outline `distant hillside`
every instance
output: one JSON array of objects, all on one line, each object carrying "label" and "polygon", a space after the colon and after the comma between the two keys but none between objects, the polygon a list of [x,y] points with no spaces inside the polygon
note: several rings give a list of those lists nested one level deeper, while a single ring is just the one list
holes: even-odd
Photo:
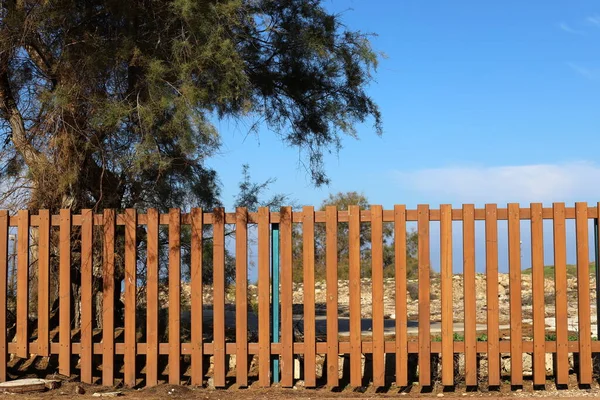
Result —
[{"label": "distant hillside", "polygon": [[[554,278],[554,265],[544,266],[544,274],[545,278]],[[575,277],[577,273],[577,269],[576,265],[568,264],[567,267],[567,276],[571,277]],[[595,274],[595,263],[591,262],[589,265],[589,271],[590,275]],[[530,275],[532,272],[532,268],[527,268],[522,271],[522,274],[526,275]]]}]

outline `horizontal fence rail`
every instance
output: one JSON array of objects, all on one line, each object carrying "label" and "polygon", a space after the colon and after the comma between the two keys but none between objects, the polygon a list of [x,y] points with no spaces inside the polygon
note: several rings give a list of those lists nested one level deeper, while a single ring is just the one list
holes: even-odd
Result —
[{"label": "horizontal fence rail", "polygon": [[[483,208],[420,205],[415,209],[351,206],[346,210],[283,207],[277,212],[264,207],[253,213],[241,207],[228,214],[222,207],[209,212],[195,207],[189,214],[173,208],[168,213],[104,210],[102,214],[83,209],[79,215],[63,209],[55,216],[45,209],[35,213],[23,210],[13,215],[0,210],[0,315],[0,382],[28,373],[18,361],[47,356],[51,371],[101,385],[152,386],[162,383],[202,385],[210,375],[218,388],[233,380],[240,386],[271,386],[274,375],[285,388],[302,379],[306,387],[350,385],[405,386],[416,380],[421,386],[458,384],[499,386],[508,373],[511,385],[522,386],[525,374],[524,355],[531,356],[533,385],[544,385],[550,373],[559,385],[569,384],[569,367],[575,367],[579,384],[592,384],[594,353],[600,353],[600,342],[592,337],[592,297],[598,281],[590,273],[590,255],[599,232],[590,237],[590,222],[600,217],[600,204],[576,203],[574,208],[558,202],[547,208],[535,202],[528,207],[487,205]],[[499,241],[507,241],[507,321],[501,314]],[[568,224],[573,225],[575,273],[567,271]],[[526,239],[530,244],[531,278],[524,276],[521,244]],[[552,244],[552,277],[545,270],[545,247]],[[531,318],[525,318],[524,287],[531,292]],[[281,317],[275,339],[272,318],[274,306]],[[272,287],[273,265],[279,265],[278,286]],[[325,285],[325,303],[317,303],[316,297]],[[454,308],[460,303],[465,317],[456,318]],[[477,296],[478,281],[486,283],[483,296]],[[273,246],[272,225],[277,228],[277,246]],[[432,261],[432,247],[439,248],[438,260]],[[393,315],[386,313],[384,302],[392,303]],[[279,304],[272,304],[274,290],[278,291]],[[432,287],[439,286],[439,300],[433,296]],[[323,269],[321,284],[316,274],[317,267]],[[476,265],[485,265],[484,273],[476,273]],[[457,250],[463,265],[454,265]],[[433,322],[439,326],[439,334],[429,328]],[[347,302],[342,301],[341,290],[347,291]],[[256,274],[256,287],[247,280]],[[439,273],[431,267],[439,264]]]}]

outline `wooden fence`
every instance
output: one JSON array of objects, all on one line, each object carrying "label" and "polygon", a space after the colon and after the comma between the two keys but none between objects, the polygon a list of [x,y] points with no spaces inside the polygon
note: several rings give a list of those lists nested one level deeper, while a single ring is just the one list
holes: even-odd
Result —
[{"label": "wooden fence", "polygon": [[[554,373],[557,384],[569,383],[569,353],[576,353],[579,384],[592,384],[592,352],[600,352],[600,342],[592,340],[589,262],[589,221],[600,216],[600,203],[592,208],[584,203],[576,203],[574,209],[558,202],[548,209],[537,203],[525,209],[514,203],[503,209],[489,203],[482,209],[467,204],[456,210],[445,204],[436,210],[420,204],[415,211],[398,204],[391,211],[375,205],[364,211],[352,205],[347,212],[328,206],[325,212],[309,207],[293,212],[289,206],[274,212],[264,207],[252,214],[241,208],[230,214],[220,208],[208,213],[196,208],[186,215],[175,209],[164,215],[152,209],[143,214],[129,208],[122,215],[107,209],[100,215],[84,209],[79,216],[63,209],[58,216],[42,210],[35,216],[24,210],[13,216],[0,211],[0,303],[8,305],[9,270],[16,267],[16,304],[14,337],[11,333],[9,306],[0,307],[0,380],[7,380],[7,364],[12,355],[22,358],[58,355],[58,372],[64,375],[77,374],[82,382],[113,385],[118,374],[126,385],[155,385],[160,381],[159,358],[168,356],[168,383],[179,384],[185,381],[181,358],[192,359],[188,378],[193,385],[203,384],[209,356],[214,356],[214,386],[223,387],[231,376],[241,387],[249,384],[249,360],[258,354],[258,386],[271,386],[272,357],[280,358],[281,386],[290,387],[294,384],[294,358],[302,354],[305,386],[316,386],[316,355],[326,354],[325,374],[327,386],[339,386],[338,355],[349,355],[349,385],[363,385],[362,355],[372,357],[372,384],[386,386],[384,366],[387,354],[395,354],[395,383],[399,386],[409,385],[409,362],[418,354],[418,384],[431,386],[432,354],[441,355],[441,384],[455,385],[455,354],[464,354],[466,385],[477,385],[479,357],[488,357],[487,382],[491,387],[501,385],[500,355],[510,353],[510,384],[523,384],[522,353],[533,353],[533,384],[546,384],[545,354],[555,354]],[[498,221],[507,221],[510,288],[510,339],[502,339],[499,334],[498,263]],[[326,230],[326,341],[317,341],[315,323],[315,224],[324,224]],[[418,339],[409,341],[407,313],[407,223],[415,222],[418,230]],[[533,340],[523,340],[521,284],[521,221],[531,221]],[[338,329],[338,236],[340,223],[347,223],[349,250],[349,341],[340,341]],[[433,221],[440,221],[441,341],[434,340],[430,331],[430,227]],[[384,331],[383,225],[394,224],[395,330],[391,340]],[[463,242],[464,340],[455,340],[453,329],[453,221],[461,221]],[[546,340],[545,312],[543,220],[552,220],[553,238],[556,322],[555,339]],[[302,224],[303,257],[304,325],[303,340],[295,343],[293,328],[293,223]],[[372,335],[365,339],[361,331],[361,224],[370,224],[372,273]],[[567,323],[567,220],[574,220],[576,229],[578,340],[570,341]],[[484,221],[487,324],[487,340],[477,336],[476,305],[475,232],[476,221]],[[281,335],[280,343],[271,340],[270,228],[279,223]],[[258,317],[258,341],[248,341],[248,267],[253,255],[249,253],[249,226],[257,223]],[[235,342],[227,339],[226,331],[226,230],[234,224],[235,232],[235,316]],[[191,340],[182,344],[180,301],[182,276],[182,231],[190,233],[189,281],[191,286]],[[203,302],[203,229],[212,225],[213,298],[212,326],[203,324],[207,317]],[[141,262],[146,270],[144,288],[146,293],[145,334],[142,341],[136,333],[137,292],[141,286],[137,273]],[[116,265],[124,267],[123,292],[124,314],[121,340],[114,340],[119,323],[115,313]],[[168,343],[160,343],[159,320],[161,301],[168,301]],[[81,296],[79,326],[75,326],[72,305],[74,276],[79,279]],[[168,299],[159,296],[159,264],[168,258]],[[50,290],[57,281],[58,335],[52,335]],[[168,229],[168,255],[159,244],[159,234]],[[101,309],[93,309],[99,301],[94,280],[101,276]],[[236,354],[236,369],[229,371],[226,355]],[[10,240],[16,235],[16,257],[10,257]],[[35,293],[37,325],[30,315]],[[31,277],[35,272],[37,285],[33,287]],[[138,255],[142,248],[145,255],[143,263]],[[94,329],[100,319],[103,330]]]}]

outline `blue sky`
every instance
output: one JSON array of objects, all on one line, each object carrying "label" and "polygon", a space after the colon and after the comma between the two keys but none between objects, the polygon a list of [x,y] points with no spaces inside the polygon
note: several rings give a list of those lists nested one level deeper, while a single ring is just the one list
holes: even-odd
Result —
[{"label": "blue sky", "polygon": [[417,204],[473,203],[542,202],[548,206],[553,201],[587,201],[593,204],[600,199],[600,151],[598,135],[600,123],[600,3],[596,1],[523,1],[507,0],[502,2],[405,0],[387,1],[331,0],[324,2],[330,10],[343,13],[343,19],[349,28],[378,34],[372,41],[374,48],[385,53],[369,92],[382,109],[385,135],[377,138],[370,122],[358,127],[360,139],[345,138],[341,153],[327,157],[327,170],[332,181],[330,187],[314,188],[299,161],[302,156],[297,149],[288,148],[265,129],[256,136],[247,136],[248,126],[243,122],[222,121],[217,124],[224,142],[222,153],[208,163],[219,172],[223,186],[224,206],[231,209],[243,162],[250,164],[253,179],[277,178],[271,190],[287,194],[299,204],[319,204],[330,192],[362,190],[372,203],[390,207],[397,203],[413,207]]}]

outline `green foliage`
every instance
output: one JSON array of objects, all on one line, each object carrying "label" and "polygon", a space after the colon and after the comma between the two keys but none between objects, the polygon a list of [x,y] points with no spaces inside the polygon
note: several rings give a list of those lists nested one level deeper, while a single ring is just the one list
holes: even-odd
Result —
[{"label": "green foliage", "polygon": [[315,185],[328,183],[322,154],[340,149],[342,135],[357,136],[353,125],[373,117],[376,133],[382,133],[380,110],[365,91],[378,60],[365,34],[347,29],[338,15],[327,12],[320,0],[159,0],[125,2],[114,0],[71,1],[61,0],[49,2],[0,2],[0,140],[10,144],[1,171],[30,180],[29,208],[139,208],[156,207],[163,211],[171,207],[198,206],[209,209],[219,204],[219,184],[216,173],[206,162],[220,150],[220,136],[211,120],[249,118],[266,123],[286,144],[299,148]]},{"label": "green foliage", "polygon": [[411,300],[418,300],[419,286],[417,282],[408,282],[407,287],[407,291],[409,296]]},{"label": "green foliage", "polygon": [[[350,205],[357,205],[363,210],[370,208],[369,200],[363,193],[355,192],[330,194],[328,198],[322,202],[318,210],[325,211],[328,206],[334,206],[341,211],[347,211]],[[337,244],[338,279],[349,279],[349,230],[347,221],[338,223]],[[325,257],[326,253],[326,228],[324,223],[315,223],[315,279],[324,281],[326,273]],[[384,223],[383,230],[383,254],[384,278],[390,278],[395,276],[395,257],[393,223]],[[372,273],[371,238],[371,223],[361,223],[360,230],[360,251],[361,277],[370,278]],[[418,266],[417,253],[418,237],[415,231],[407,232],[407,249],[406,254],[408,279],[414,279],[418,274]],[[301,281],[303,260],[302,225],[297,223],[293,232],[293,241],[294,277],[295,281]]]},{"label": "green foliage", "polygon": [[[555,269],[553,265],[549,265],[544,267],[544,277],[547,279],[555,279]],[[572,264],[567,264],[566,269],[567,277],[577,277],[577,266]],[[590,261],[589,266],[589,273],[591,276],[595,275],[595,263]],[[527,275],[532,275],[532,268],[527,268],[522,271],[522,274]]]},{"label": "green foliage", "polygon": [[[550,333],[546,333],[545,338],[546,341],[556,341],[557,339],[556,333],[554,332]],[[577,333],[571,332],[570,333],[569,331],[567,340],[570,341],[578,341],[579,338]]]},{"label": "green foliage", "polygon": [[257,211],[258,207],[279,207],[284,204],[289,204],[289,200],[288,196],[281,194],[276,194],[266,200],[262,199],[265,191],[267,191],[270,185],[276,181],[272,178],[260,183],[253,182],[250,176],[248,163],[242,166],[242,180],[239,184],[239,192],[235,199],[234,206],[237,207],[246,207],[250,211]]}]

